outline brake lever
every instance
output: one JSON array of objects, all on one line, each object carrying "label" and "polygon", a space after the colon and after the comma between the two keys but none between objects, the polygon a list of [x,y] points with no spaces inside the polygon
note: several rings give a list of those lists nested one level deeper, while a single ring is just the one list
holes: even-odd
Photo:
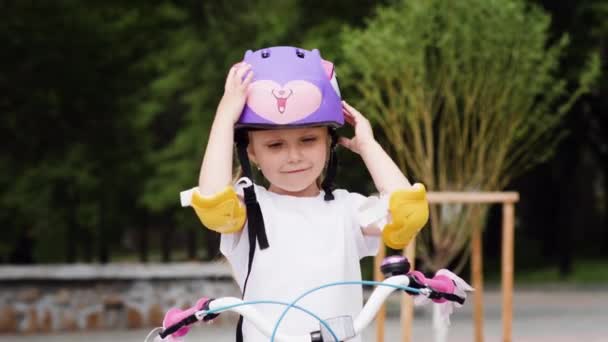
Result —
[{"label": "brake lever", "polygon": [[429,292],[428,298],[432,300],[444,299],[451,302],[456,302],[462,305],[465,303],[465,298],[463,298],[455,294],[439,292],[431,289],[430,294]]},{"label": "brake lever", "polygon": [[[198,314],[201,311],[208,311],[210,304],[213,300],[209,298],[201,298],[194,307],[182,311],[176,308],[169,310],[165,316],[163,324],[169,323],[167,328],[166,328],[158,334],[163,339],[170,335],[176,334],[176,336],[181,336],[186,335],[189,329],[188,326],[202,319],[205,322],[213,319],[217,317],[220,313],[207,314],[200,318]],[[176,318],[180,320],[174,323],[173,322]],[[184,317],[180,319],[181,315]]]},{"label": "brake lever", "polygon": [[[427,286],[421,282],[414,276],[412,274],[408,274],[407,276],[409,280],[408,288],[413,288],[411,289],[420,290],[427,289]],[[415,296],[420,294],[424,294],[424,291],[414,291],[406,289],[404,291],[410,295]]]}]

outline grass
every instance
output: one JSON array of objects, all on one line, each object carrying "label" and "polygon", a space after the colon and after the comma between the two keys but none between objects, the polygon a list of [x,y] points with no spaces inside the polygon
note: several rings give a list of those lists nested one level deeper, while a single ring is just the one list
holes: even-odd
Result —
[{"label": "grass", "polygon": [[[514,280],[516,284],[533,284],[556,283],[579,285],[593,285],[604,284],[608,285],[608,260],[576,260],[573,265],[572,273],[566,276],[560,275],[557,266],[546,267],[531,269],[521,269],[515,268],[515,278]],[[493,268],[497,271],[486,274],[487,281],[491,283],[500,283],[500,268]]]},{"label": "grass", "polygon": [[558,282],[587,284],[588,283],[608,283],[608,261],[592,260],[582,260],[574,263],[572,273],[564,277],[559,274],[559,270],[555,267],[546,268],[538,270],[530,270],[522,272],[516,274],[515,280],[518,282],[527,283]]}]

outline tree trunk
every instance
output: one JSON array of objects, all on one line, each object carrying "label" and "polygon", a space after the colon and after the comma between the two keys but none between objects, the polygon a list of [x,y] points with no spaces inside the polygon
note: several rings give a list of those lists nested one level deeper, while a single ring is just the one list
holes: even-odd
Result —
[{"label": "tree trunk", "polygon": [[77,258],[77,237],[76,237],[78,229],[75,217],[74,208],[69,211],[69,216],[67,224],[66,241],[66,263],[75,263]]},{"label": "tree trunk", "polygon": [[14,248],[12,253],[8,256],[8,262],[14,264],[33,264],[34,262],[33,254],[34,246],[34,239],[32,236],[32,228],[26,228],[17,240]]},{"label": "tree trunk", "polygon": [[[603,227],[608,227],[608,163],[602,163],[602,165],[606,165],[604,167],[604,196],[603,201],[604,199],[603,218],[602,216]],[[608,229],[604,228],[604,246],[603,250],[605,251],[608,250]]]},{"label": "tree trunk", "polygon": [[149,246],[148,242],[149,226],[149,222],[150,222],[148,214],[144,213],[143,221],[139,229],[138,240],[138,250],[139,258],[140,262],[145,263],[149,261]]},{"label": "tree trunk", "polygon": [[197,255],[196,251],[197,247],[197,233],[195,229],[191,227],[190,227],[187,232],[187,257],[189,261],[193,261],[197,259]]},{"label": "tree trunk", "polygon": [[204,233],[206,249],[206,260],[211,260],[215,258],[219,253],[219,246],[220,234],[205,228],[204,228]]},{"label": "tree trunk", "polygon": [[172,241],[171,230],[169,225],[166,221],[168,220],[162,219],[163,223],[160,228],[162,233],[160,235],[161,239],[160,243],[161,247],[161,262],[171,262],[171,239]]},{"label": "tree trunk", "polygon": [[84,261],[88,263],[92,263],[93,261],[93,250],[94,250],[92,233],[88,230],[87,230],[82,233],[83,239],[82,238],[83,253]]},{"label": "tree trunk", "polygon": [[571,274],[574,243],[571,230],[575,228],[575,224],[580,218],[576,210],[572,210],[578,206],[576,199],[578,195],[577,186],[578,175],[575,171],[580,162],[580,150],[575,138],[571,136],[562,143],[562,155],[560,159],[558,156],[558,176],[554,184],[554,186],[559,188],[558,197],[558,223],[554,235],[556,239],[556,260],[560,277],[564,278]]},{"label": "tree trunk", "polygon": [[99,241],[98,258],[100,263],[104,264],[109,262],[108,238],[108,234],[107,230],[109,229],[108,219],[106,211],[107,207],[105,202],[105,198],[103,198],[100,207],[100,221],[98,229],[99,229]]},{"label": "tree trunk", "polygon": [[139,258],[140,262],[145,263],[149,261],[149,253],[148,234],[149,230],[148,223],[146,222],[141,226],[140,230],[139,239]]}]

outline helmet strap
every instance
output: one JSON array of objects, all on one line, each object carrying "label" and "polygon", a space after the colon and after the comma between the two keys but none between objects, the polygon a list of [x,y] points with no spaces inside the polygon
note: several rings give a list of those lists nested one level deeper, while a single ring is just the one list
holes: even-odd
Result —
[{"label": "helmet strap", "polygon": [[321,186],[325,193],[324,200],[329,201],[334,200],[333,192],[332,192],[335,187],[334,184],[334,180],[336,176],[338,165],[338,161],[336,151],[336,147],[338,139],[337,131],[332,127],[328,128],[331,139],[330,152],[326,174],[323,181]]},{"label": "helmet strap", "polygon": [[[257,200],[253,183],[251,185],[243,188],[245,206],[246,204],[248,225],[250,242],[257,240],[261,249],[265,249],[269,247],[263,218],[260,206]],[[252,178],[251,166],[247,152],[247,147],[249,142],[247,129],[237,129],[234,136],[238,158],[245,176],[251,180]]]}]

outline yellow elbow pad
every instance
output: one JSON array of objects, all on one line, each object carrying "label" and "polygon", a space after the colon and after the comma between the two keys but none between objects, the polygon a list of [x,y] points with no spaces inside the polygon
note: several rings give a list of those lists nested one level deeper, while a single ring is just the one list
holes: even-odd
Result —
[{"label": "yellow elbow pad", "polygon": [[192,199],[191,204],[200,220],[207,228],[220,233],[232,233],[240,231],[243,227],[246,220],[246,210],[233,188],[228,185],[225,190],[211,197],[202,197],[196,191],[192,195]]},{"label": "yellow elbow pad", "polygon": [[416,182],[411,189],[396,191],[390,195],[389,210],[392,218],[392,222],[386,224],[383,230],[382,235],[384,243],[391,248],[396,249],[403,249],[415,236],[423,227],[428,220],[429,212],[429,208],[424,185]]}]

